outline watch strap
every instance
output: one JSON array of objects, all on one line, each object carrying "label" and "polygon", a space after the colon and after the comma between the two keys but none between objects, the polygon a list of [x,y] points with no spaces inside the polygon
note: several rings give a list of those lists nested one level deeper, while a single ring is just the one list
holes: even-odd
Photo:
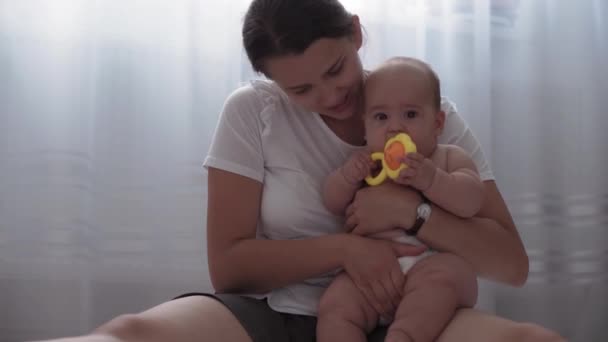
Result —
[{"label": "watch strap", "polygon": [[[418,209],[417,211],[417,215],[416,219],[414,223],[410,228],[406,229],[405,230],[406,235],[411,236],[416,236],[423,225],[425,223],[426,219],[418,214]],[[420,204],[429,204],[429,203],[428,199],[424,196],[422,196],[422,203]]]}]

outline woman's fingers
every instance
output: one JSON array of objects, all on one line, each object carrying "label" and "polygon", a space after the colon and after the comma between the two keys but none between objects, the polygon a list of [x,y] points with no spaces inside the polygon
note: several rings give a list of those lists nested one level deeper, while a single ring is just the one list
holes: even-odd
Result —
[{"label": "woman's fingers", "polygon": [[387,282],[391,288],[390,292],[391,294],[391,299],[392,305],[395,311],[396,311],[400,303],[403,296],[403,286],[402,282],[398,280],[399,278],[404,279],[404,276],[401,271],[399,267],[397,267],[389,274],[389,278]]},{"label": "woman's fingers", "polygon": [[348,216],[347,214],[347,218],[344,225],[344,229],[348,232],[351,231],[357,226],[358,222],[355,216],[353,215]]},{"label": "woman's fingers", "polygon": [[412,256],[417,256],[425,252],[428,248],[427,246],[421,245],[418,246],[405,243],[391,242],[391,245],[397,257]]},{"label": "woman's fingers", "polygon": [[390,273],[390,277],[394,287],[398,293],[399,300],[400,302],[402,295],[403,297],[403,290],[406,276],[402,273],[401,267],[397,267]]},{"label": "woman's fingers", "polygon": [[392,312],[394,311],[394,307],[392,303],[392,297],[387,290],[382,282],[378,280],[373,282],[371,287],[374,294],[374,297],[377,302],[379,309],[378,313],[382,316],[387,318],[391,316]]},{"label": "woman's fingers", "polygon": [[350,218],[352,215],[355,209],[353,204],[349,204],[351,205],[348,205],[345,212],[345,216],[348,218]]},{"label": "woman's fingers", "polygon": [[366,299],[368,303],[372,306],[375,311],[379,313],[382,312],[382,307],[379,303],[373,290],[370,284],[367,284],[363,286],[359,286],[359,288],[363,295]]}]

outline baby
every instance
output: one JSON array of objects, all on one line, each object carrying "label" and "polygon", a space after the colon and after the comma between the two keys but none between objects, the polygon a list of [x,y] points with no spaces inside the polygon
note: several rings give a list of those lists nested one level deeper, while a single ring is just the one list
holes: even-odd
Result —
[{"label": "baby", "polygon": [[[399,133],[408,133],[417,148],[417,152],[407,154],[403,162],[408,165],[394,181],[388,181],[379,186],[409,186],[419,191],[424,199],[448,212],[464,218],[472,217],[480,210],[483,200],[483,186],[472,160],[465,151],[455,145],[438,145],[438,138],[442,131],[445,120],[445,113],[441,111],[439,81],[433,70],[424,62],[412,58],[396,57],[387,61],[371,73],[366,81],[364,92],[364,114],[367,149],[357,152],[341,167],[329,175],[324,186],[324,199],[327,209],[342,216],[356,193],[364,184],[363,180],[370,175],[375,165],[370,156],[370,152],[383,151],[386,141]],[[417,257],[403,257],[399,259],[402,271],[407,274],[403,295],[392,322],[387,322],[369,303],[346,273],[339,274],[323,295],[319,308],[317,331],[317,341],[367,341],[366,335],[378,324],[390,323],[386,341],[431,341],[435,340],[459,307],[470,307],[475,304],[477,292],[476,277],[469,264],[453,254],[432,252],[428,251]],[[414,236],[418,229],[425,228],[418,223],[416,227],[405,227],[372,235],[372,237],[413,244],[421,244]]]}]

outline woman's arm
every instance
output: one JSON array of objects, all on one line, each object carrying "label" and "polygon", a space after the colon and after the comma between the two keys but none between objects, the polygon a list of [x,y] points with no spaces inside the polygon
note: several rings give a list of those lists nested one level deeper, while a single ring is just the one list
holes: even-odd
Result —
[{"label": "woman's arm", "polygon": [[[364,238],[349,234],[332,234],[314,238],[295,240],[272,240],[256,239],[256,235],[262,192],[262,184],[250,178],[222,170],[210,167],[208,177],[207,245],[209,269],[212,283],[216,291],[223,292],[264,293],[276,288],[301,281],[343,267],[359,285],[366,284],[362,290],[370,301],[390,305],[391,299],[382,298],[391,295],[385,292],[386,284],[398,283],[403,277],[395,257],[420,254],[423,250],[418,247],[395,243]],[[395,286],[395,297],[398,297],[400,286]]]},{"label": "woman's arm", "polygon": [[460,256],[469,261],[474,267],[480,276],[504,283],[516,286],[521,286],[525,283],[528,273],[528,257],[514,223],[505,203],[494,181],[484,181],[484,203],[476,217],[469,219],[462,219],[448,213],[437,206],[433,206],[432,214],[417,235],[420,240],[437,250],[451,252]]},{"label": "woman's arm", "polygon": [[[428,222],[423,225],[418,235],[421,240],[437,250],[452,252],[470,261],[480,276],[519,287],[526,281],[528,273],[528,258],[514,223],[494,181],[484,181],[484,202],[480,211],[474,218],[462,219],[449,214],[435,206]],[[394,188],[390,191],[370,187],[359,191],[347,211],[347,225],[355,227],[354,232],[360,231],[366,233],[381,231],[399,227],[411,227],[415,219],[417,205],[421,204],[421,198],[414,191],[402,188]],[[492,174],[478,142],[452,103],[442,100],[442,108],[446,115],[445,127],[440,138],[441,143],[458,145],[470,154],[482,179],[492,178]]]},{"label": "woman's arm", "polygon": [[[431,247],[440,251],[451,252],[462,257],[471,263],[480,276],[500,282],[516,286],[522,286],[527,279],[528,269],[528,258],[514,223],[494,181],[484,181],[484,204],[476,217],[468,219],[459,218],[434,205],[429,219],[419,231],[418,238]],[[389,187],[370,187],[359,190],[352,203],[347,209],[347,229],[354,229],[353,233],[369,234],[399,227],[411,227],[416,219],[416,208],[421,202],[421,198],[417,191],[400,186]]]},{"label": "woman's arm", "polygon": [[215,168],[209,168],[208,182],[207,242],[209,267],[212,284],[217,292],[248,292],[263,293],[276,288],[337,269],[343,265],[342,254],[347,236],[343,234],[328,235],[324,237],[301,240],[269,240],[255,239],[261,202],[262,184],[252,179]]},{"label": "woman's arm", "polygon": [[361,183],[353,183],[348,181],[344,175],[341,167],[331,173],[326,180],[323,187],[323,199],[325,207],[333,214],[339,216],[344,216],[345,210],[352,200],[357,190],[361,187]]}]

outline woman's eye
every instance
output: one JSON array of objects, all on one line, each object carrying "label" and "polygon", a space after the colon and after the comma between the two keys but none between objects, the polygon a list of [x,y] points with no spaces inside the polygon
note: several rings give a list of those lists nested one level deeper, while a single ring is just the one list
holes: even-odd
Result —
[{"label": "woman's eye", "polygon": [[304,88],[300,89],[293,92],[298,95],[302,95],[308,92],[309,90],[309,88]]},{"label": "woman's eye", "polygon": [[416,111],[410,110],[411,111],[407,111],[405,114],[407,118],[414,118],[416,117],[418,113]]},{"label": "woman's eye", "polygon": [[328,71],[328,73],[327,74],[331,76],[335,76],[339,74],[342,71],[343,67],[341,64],[340,66],[333,70]]},{"label": "woman's eye", "polygon": [[382,121],[387,119],[387,115],[384,113],[377,113],[374,115],[374,119],[377,120],[378,120]]}]

